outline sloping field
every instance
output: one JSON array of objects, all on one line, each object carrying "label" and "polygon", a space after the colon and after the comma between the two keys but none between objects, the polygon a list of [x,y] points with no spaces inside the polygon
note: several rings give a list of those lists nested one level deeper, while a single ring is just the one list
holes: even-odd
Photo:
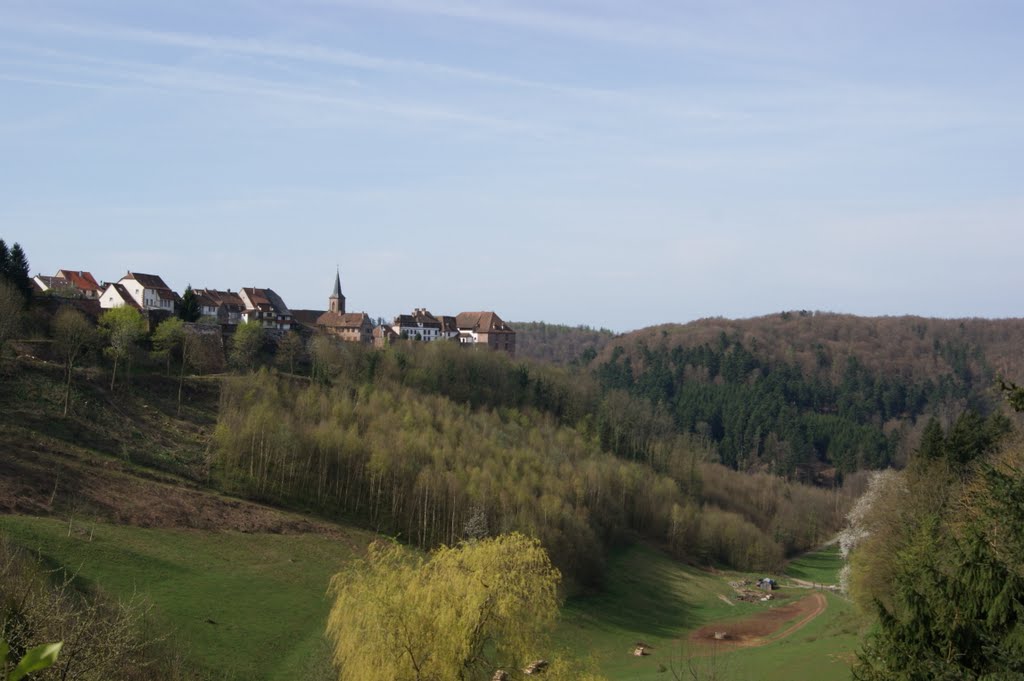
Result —
[{"label": "sloping field", "polygon": [[183,646],[188,657],[220,679],[303,679],[330,678],[327,652],[321,637],[329,605],[325,592],[331,576],[375,537],[370,533],[338,527],[333,533],[274,534],[163,528],[144,528],[91,522],[71,525],[65,520],[0,514],[0,529],[20,545],[37,552],[50,563],[62,566],[117,598],[139,593],[152,603],[158,632],[169,628],[174,640]]},{"label": "sloping field", "polygon": [[[688,657],[707,674],[712,665],[732,680],[823,681],[849,679],[849,663],[857,644],[857,629],[849,604],[834,595],[800,589],[783,589],[775,592],[777,599],[765,604],[736,601],[728,583],[738,575],[711,573],[678,564],[652,549],[635,547],[610,558],[605,592],[573,599],[568,604],[557,635],[563,644],[582,657],[592,656],[602,672],[612,681],[653,681],[671,678],[670,668],[685,669]],[[729,645],[710,648],[697,632],[717,629],[750,634],[748,647]],[[652,646],[650,654],[639,658],[631,655],[638,641]]]},{"label": "sloping field", "polygon": [[838,545],[833,544],[816,551],[810,552],[790,562],[785,571],[786,576],[814,584],[832,585],[838,584],[838,576],[843,563]]}]

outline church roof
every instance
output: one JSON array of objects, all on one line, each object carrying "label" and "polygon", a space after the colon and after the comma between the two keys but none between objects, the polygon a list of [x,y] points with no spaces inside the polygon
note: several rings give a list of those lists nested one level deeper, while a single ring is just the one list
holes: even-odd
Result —
[{"label": "church roof", "polygon": [[336,278],[333,290],[331,297],[338,298],[342,297],[340,279],[340,271],[336,271]]}]

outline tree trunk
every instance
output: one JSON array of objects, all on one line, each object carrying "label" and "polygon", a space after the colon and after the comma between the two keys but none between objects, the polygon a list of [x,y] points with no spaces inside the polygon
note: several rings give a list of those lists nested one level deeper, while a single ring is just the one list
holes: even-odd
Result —
[{"label": "tree trunk", "polygon": [[116,354],[114,357],[114,362],[112,370],[112,375],[110,387],[110,390],[113,391],[115,386],[116,375],[118,362],[118,358]]},{"label": "tree trunk", "polygon": [[67,366],[67,379],[65,389],[63,417],[68,415],[72,374],[73,365],[69,362]]},{"label": "tree trunk", "polygon": [[182,401],[183,378],[184,378],[186,359],[185,353],[183,348],[181,363],[181,368],[179,376],[179,383],[177,397],[177,415],[180,416]]}]

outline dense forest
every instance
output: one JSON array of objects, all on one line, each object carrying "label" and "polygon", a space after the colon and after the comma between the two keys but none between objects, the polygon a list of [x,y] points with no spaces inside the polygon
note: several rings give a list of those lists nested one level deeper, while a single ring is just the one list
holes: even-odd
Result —
[{"label": "dense forest", "polygon": [[329,358],[314,359],[321,380],[311,381],[263,371],[225,381],[214,445],[214,474],[226,489],[275,503],[311,509],[330,516],[353,518],[423,548],[455,543],[478,531],[488,535],[517,530],[539,537],[559,568],[580,585],[600,582],[602,558],[610,548],[642,537],[655,541],[686,560],[754,569],[777,567],[786,556],[813,546],[837,528],[855,490],[828,490],[791,483],[770,475],[748,476],[708,462],[710,455],[699,438],[679,436],[667,422],[661,430],[647,401],[616,393],[602,397],[590,377],[514,361],[500,354],[467,351],[450,344],[403,344],[383,350],[333,345]]},{"label": "dense forest", "polygon": [[679,432],[700,435],[714,443],[721,463],[740,470],[766,470],[820,483],[856,470],[902,465],[916,446],[925,420],[932,415],[947,425],[967,408],[985,415],[999,407],[993,389],[998,376],[1018,378],[1024,371],[1018,350],[1024,342],[1024,323],[1020,320],[942,320],[911,317],[868,318],[831,314],[800,312],[740,321],[709,319],[686,325],[654,327],[618,338],[587,365],[606,394],[618,390],[646,399],[669,418]]}]

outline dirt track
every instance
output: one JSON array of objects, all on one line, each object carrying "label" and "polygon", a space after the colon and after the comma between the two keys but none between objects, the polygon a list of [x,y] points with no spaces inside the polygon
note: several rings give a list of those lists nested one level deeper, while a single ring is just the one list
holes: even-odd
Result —
[{"label": "dirt track", "polygon": [[[786,638],[804,627],[825,610],[827,606],[827,600],[822,593],[813,593],[795,602],[762,611],[742,620],[707,625],[690,634],[690,640],[696,642],[713,642],[730,647],[759,647]],[[725,632],[728,637],[723,640],[715,640],[715,632]],[[786,628],[782,627],[788,622],[792,622]]]}]

